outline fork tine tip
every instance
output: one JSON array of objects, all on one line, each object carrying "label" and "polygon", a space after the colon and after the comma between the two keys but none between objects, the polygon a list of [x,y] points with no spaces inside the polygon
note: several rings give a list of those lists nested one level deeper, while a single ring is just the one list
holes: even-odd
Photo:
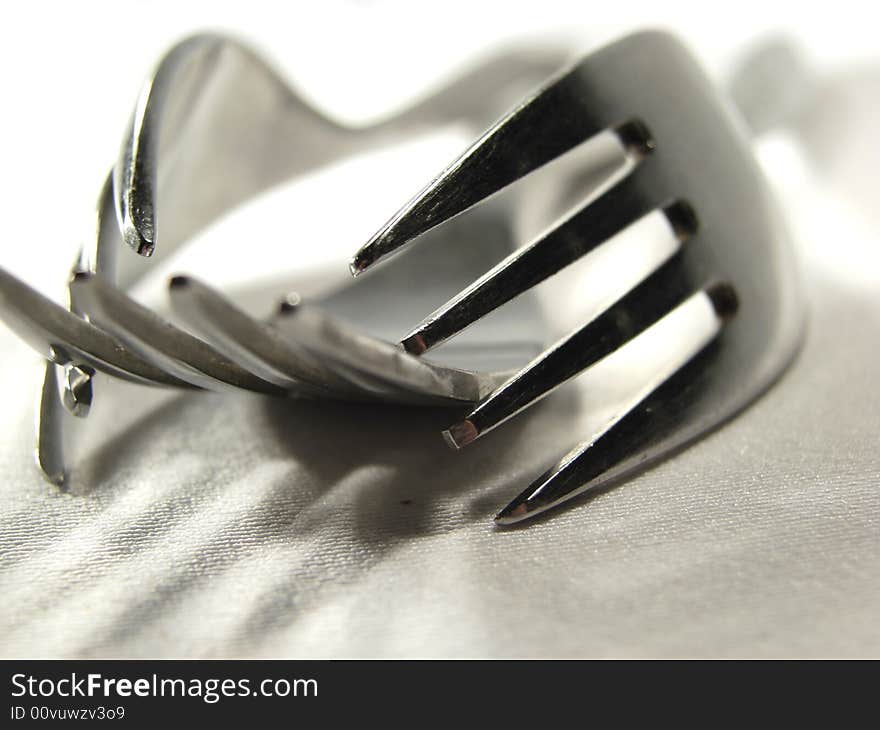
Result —
[{"label": "fork tine tip", "polygon": [[153,232],[154,225],[151,221],[138,223],[132,220],[127,220],[122,227],[122,234],[124,242],[139,255],[146,258],[152,257],[155,251],[155,242]]},{"label": "fork tine tip", "polygon": [[376,238],[372,240],[360,248],[349,263],[349,271],[353,277],[357,277],[377,262],[381,256],[376,253],[374,249]]},{"label": "fork tine tip", "polygon": [[445,430],[442,434],[444,439],[451,448],[458,450],[471,443],[476,440],[480,433],[478,429],[474,423],[467,418]]},{"label": "fork tine tip", "polygon": [[400,343],[404,350],[410,354],[418,356],[424,354],[428,349],[428,344],[423,336],[417,333],[407,337]]},{"label": "fork tine tip", "polygon": [[532,514],[527,501],[520,501],[519,498],[508,505],[495,516],[494,521],[497,525],[503,526],[507,526],[515,524],[527,518]]}]

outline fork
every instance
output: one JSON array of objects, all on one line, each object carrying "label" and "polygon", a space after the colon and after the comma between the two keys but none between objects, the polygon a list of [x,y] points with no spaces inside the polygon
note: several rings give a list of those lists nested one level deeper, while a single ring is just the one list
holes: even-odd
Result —
[{"label": "fork", "polygon": [[[216,346],[190,334],[134,300],[126,291],[148,272],[147,259],[160,252],[167,257],[214,219],[273,185],[363,150],[455,120],[480,125],[529,79],[542,76],[558,63],[559,51],[500,53],[398,115],[358,128],[344,125],[314,109],[249,48],[228,37],[203,33],[183,40],[167,52],[144,84],[116,161],[101,190],[91,228],[74,266],[68,288],[69,309],[62,308],[0,268],[0,316],[46,359],[37,417],[36,462],[47,481],[64,485],[102,374],[145,385],[212,390],[238,388],[260,393],[317,397],[356,397],[364,389],[317,363],[297,342],[268,342],[274,350],[271,364],[229,341],[228,332]],[[503,380],[449,372],[464,383],[457,399],[475,400]],[[263,324],[245,319],[246,344],[258,343],[266,355],[267,346]],[[179,293],[186,280],[181,277],[171,291]],[[391,388],[392,396],[407,397],[409,392]],[[159,211],[163,221],[159,236]]]},{"label": "fork", "polygon": [[[511,207],[524,245],[402,337],[400,348],[338,320],[332,297],[313,306],[289,296],[270,322],[256,321],[215,289],[188,276],[170,282],[171,305],[198,338],[135,302],[123,289],[140,274],[125,270],[156,250],[169,252],[227,205],[242,201],[276,180],[382,136],[431,118],[432,101],[365,134],[340,127],[311,111],[250,53],[213,36],[193,39],[169,53],[141,97],[118,164],[102,190],[93,241],[83,249],[69,287],[71,312],[58,307],[0,270],[0,314],[48,359],[39,418],[38,460],[47,478],[63,483],[69,463],[63,445],[69,414],[87,416],[97,371],[142,383],[192,388],[234,387],[273,394],[454,404],[469,410],[442,434],[452,447],[462,449],[579,374],[598,395],[588,436],[500,513],[498,523],[517,522],[586,492],[594,493],[704,434],[752,401],[786,368],[800,339],[804,317],[785,231],[734,115],[680,43],[664,33],[642,33],[606,47],[553,79],[493,127],[396,215],[356,255],[349,266],[356,277],[415,238],[422,239],[416,256],[391,263],[424,294],[459,260],[465,273],[495,234],[475,223],[499,201]],[[188,176],[177,163],[161,185],[167,124],[178,147],[194,114],[191,107],[175,108],[173,87],[202,93],[218,55],[231,52],[247,62],[231,69],[267,92],[265,128],[279,132],[278,115],[287,113],[287,138],[299,144],[305,129],[337,139],[315,158],[271,160],[276,137],[242,170],[236,153],[192,159]],[[436,362],[434,350],[494,311],[507,312],[532,289],[582,258],[589,286],[577,298],[588,313],[577,328],[519,370],[450,367]],[[373,272],[335,299],[361,309],[365,301],[385,300],[394,287]],[[190,210],[179,199],[206,171],[221,184]],[[179,203],[157,249],[157,195],[159,191]],[[195,124],[207,149],[217,149],[213,135],[229,135],[228,120],[221,114],[219,130]],[[227,186],[218,170],[247,173]],[[60,399],[55,362],[66,367]],[[478,117],[490,105],[483,97],[470,112]],[[484,78],[479,75],[455,88],[462,92]],[[524,351],[514,347],[511,363]]]},{"label": "fork", "polygon": [[420,357],[482,318],[582,258],[592,286],[576,295],[593,314],[482,400],[442,434],[451,448],[464,448],[580,373],[615,394],[605,397],[592,432],[498,513],[496,522],[505,526],[532,517],[579,495],[597,493],[680,448],[729,419],[768,388],[792,360],[803,334],[804,312],[785,228],[737,116],[680,42],[667,33],[648,30],[601,49],[558,75],[500,120],[399,211],[353,256],[349,269],[357,277],[435,227],[533,178],[610,133],[627,152],[626,164],[607,172],[605,185],[435,311],[401,339],[401,348]]}]

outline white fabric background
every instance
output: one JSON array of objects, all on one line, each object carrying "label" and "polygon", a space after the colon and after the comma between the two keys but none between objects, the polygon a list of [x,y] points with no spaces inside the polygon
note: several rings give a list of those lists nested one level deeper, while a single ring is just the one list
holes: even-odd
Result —
[{"label": "white fabric background", "polygon": [[[838,178],[814,168],[791,140],[779,136],[762,144],[761,153],[791,219],[811,306],[808,337],[798,362],[777,387],[735,421],[673,459],[606,494],[523,529],[495,530],[490,516],[570,443],[584,414],[575,385],[459,454],[450,453],[437,436],[449,413],[338,405],[294,405],[240,395],[181,396],[121,388],[108,412],[94,414],[108,429],[107,447],[77,477],[74,494],[60,494],[42,482],[31,462],[33,409],[39,359],[0,327],[0,376],[5,384],[0,433],[0,654],[7,656],[862,656],[880,654],[878,391],[875,383],[880,342],[877,236],[868,209],[845,201]],[[393,3],[345,4],[325,10],[302,5],[279,22],[272,7],[248,2],[246,11],[212,3],[199,12],[176,4],[107,4],[103,13],[40,3],[2,27],[2,76],[8,106],[2,125],[3,265],[57,298],[80,231],[68,225],[89,211],[144,71],[173,37],[200,26],[234,27],[260,41],[312,92],[334,96],[340,113],[376,114],[485,45],[539,28],[572,27],[586,35],[585,50],[633,21],[592,19],[581,6],[524,8],[502,4],[450,6],[435,23]],[[681,4],[669,8],[670,18],[721,77],[745,43],[790,14],[778,8],[759,16],[756,4],[724,24]],[[823,68],[857,62],[863,23],[807,15],[789,31],[810,43]],[[116,425],[119,413],[147,412],[134,435]],[[341,240],[336,252],[349,253],[361,240]],[[851,28],[846,49],[834,35]],[[476,18],[473,28],[459,22],[467,11]],[[845,160],[858,160],[863,152],[857,145]]]}]

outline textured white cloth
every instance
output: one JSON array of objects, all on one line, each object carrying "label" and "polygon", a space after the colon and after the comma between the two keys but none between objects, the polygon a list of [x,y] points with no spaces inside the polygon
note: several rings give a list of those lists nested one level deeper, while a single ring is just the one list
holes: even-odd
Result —
[{"label": "textured white cloth", "polygon": [[[850,292],[813,274],[812,323],[805,351],[781,383],[740,418],[675,458],[603,496],[524,529],[500,531],[490,527],[491,514],[567,440],[578,405],[564,393],[458,455],[448,451],[437,436],[445,414],[419,414],[408,409],[284,404],[243,396],[174,396],[129,446],[113,445],[106,456],[111,475],[86,496],[61,495],[41,482],[30,462],[32,401],[22,388],[8,395],[0,460],[2,498],[0,644],[3,655],[247,656],[666,656],[875,655],[880,651],[878,557],[880,455],[877,448],[878,396],[872,364],[880,347],[880,309],[876,298]],[[4,332],[2,373],[5,383],[36,366],[31,354]]]},{"label": "textured white cloth", "polygon": [[[861,249],[822,190],[800,191],[785,202],[794,220],[811,310],[807,340],[798,361],[781,382],[740,417],[690,449],[588,503],[582,502],[522,529],[496,530],[491,515],[576,439],[584,408],[573,385],[460,453],[449,452],[437,434],[451,417],[445,412],[332,404],[295,404],[242,395],[176,395],[120,387],[109,413],[94,413],[111,435],[101,453],[76,475],[73,494],[62,494],[42,482],[31,462],[38,358],[0,326],[0,376],[5,384],[0,434],[0,656],[863,656],[880,654],[880,539],[880,456],[878,452],[880,307],[874,236],[866,234]],[[133,432],[120,430],[118,416],[150,411]]]}]

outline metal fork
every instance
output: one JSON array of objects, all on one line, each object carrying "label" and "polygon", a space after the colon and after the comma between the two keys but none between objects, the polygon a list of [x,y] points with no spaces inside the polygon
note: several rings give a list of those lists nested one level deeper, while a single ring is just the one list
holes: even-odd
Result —
[{"label": "metal fork", "polygon": [[594,314],[475,406],[442,435],[453,448],[463,448],[581,372],[604,389],[594,430],[511,502],[495,518],[500,525],[518,522],[584,493],[596,493],[624,475],[648,465],[708,432],[754,400],[780,375],[795,354],[803,328],[804,312],[784,228],[736,115],[683,46],[666,32],[647,32],[631,36],[594,53],[550,81],[501,120],[390,219],[354,256],[349,267],[356,277],[433,228],[537,174],[610,133],[617,138],[629,162],[608,173],[604,192],[591,196],[429,316],[400,340],[403,350],[421,356],[491,312],[580,259],[592,270],[591,287],[577,293]]},{"label": "metal fork", "polygon": [[[141,383],[196,388],[238,387],[265,393],[461,404],[471,410],[443,434],[456,449],[469,444],[580,372],[600,394],[590,439],[552,467],[498,516],[499,523],[518,521],[648,464],[709,430],[751,401],[781,373],[797,347],[803,318],[783,230],[737,121],[687,52],[667,34],[647,33],[619,41],[556,77],[497,124],[402,210],[353,258],[351,269],[357,276],[416,237],[424,238],[417,255],[391,262],[423,291],[453,262],[477,263],[488,229],[476,226],[491,197],[511,205],[527,245],[504,260],[402,338],[400,349],[336,318],[333,297],[315,305],[287,299],[271,322],[256,321],[211,287],[186,276],[173,279],[169,290],[175,311],[201,338],[166,321],[125,295],[141,260],[119,244],[124,241],[142,256],[175,248],[227,206],[241,202],[272,183],[346,152],[437,116],[429,99],[417,112],[369,130],[346,130],[310,110],[249,52],[221,38],[198,37],[171,51],[145,88],[120,157],[101,195],[94,239],[82,252],[70,284],[71,312],[65,311],[0,271],[0,313],[48,359],[40,413],[39,462],[47,477],[62,482],[70,464],[64,446],[71,417],[87,415],[98,370]],[[578,296],[590,314],[578,328],[517,372],[484,365],[471,370],[439,364],[422,356],[495,310],[510,311],[528,291],[583,256],[591,286]],[[350,288],[359,303],[387,299],[392,287],[377,271]],[[241,112],[260,119],[265,135],[244,139],[244,149],[217,141],[240,142]],[[218,82],[216,70],[222,54],[231,55],[231,87]],[[245,104],[232,92],[244,82],[261,103]],[[470,112],[477,119],[491,103],[479,96]],[[157,211],[161,206],[166,234],[157,245]],[[505,363],[522,362],[523,347],[513,347]],[[485,73],[456,88],[485,87]],[[58,398],[56,365],[65,367],[62,396]],[[200,145],[183,145],[187,132],[197,135]],[[219,181],[219,189],[193,184],[201,180]],[[436,107],[450,115],[447,93]],[[286,139],[292,146],[285,156],[276,152]]]},{"label": "metal fork", "polygon": [[[0,269],[0,316],[47,360],[37,417],[37,463],[46,478],[57,485],[65,482],[102,374],[142,384],[195,389],[241,388],[260,393],[314,397],[377,397],[418,400],[423,397],[455,402],[477,400],[503,381],[503,375],[462,372],[415,363],[406,374],[446,381],[427,393],[412,392],[411,379],[387,383],[377,391],[322,364],[294,341],[285,341],[219,298],[225,331],[200,339],[164,319],[125,293],[148,272],[147,259],[160,252],[167,257],[219,215],[277,183],[377,145],[394,142],[452,120],[482,126],[515,94],[558,64],[560,52],[511,52],[497,55],[414,106],[386,120],[361,128],[346,127],[312,108],[254,53],[233,39],[208,33],[183,40],[164,56],[143,86],[120,152],[99,196],[93,228],[75,263],[68,288],[69,312]],[[183,297],[186,279],[177,279],[172,287],[175,302]],[[236,343],[230,322],[241,323],[242,338]]]}]

